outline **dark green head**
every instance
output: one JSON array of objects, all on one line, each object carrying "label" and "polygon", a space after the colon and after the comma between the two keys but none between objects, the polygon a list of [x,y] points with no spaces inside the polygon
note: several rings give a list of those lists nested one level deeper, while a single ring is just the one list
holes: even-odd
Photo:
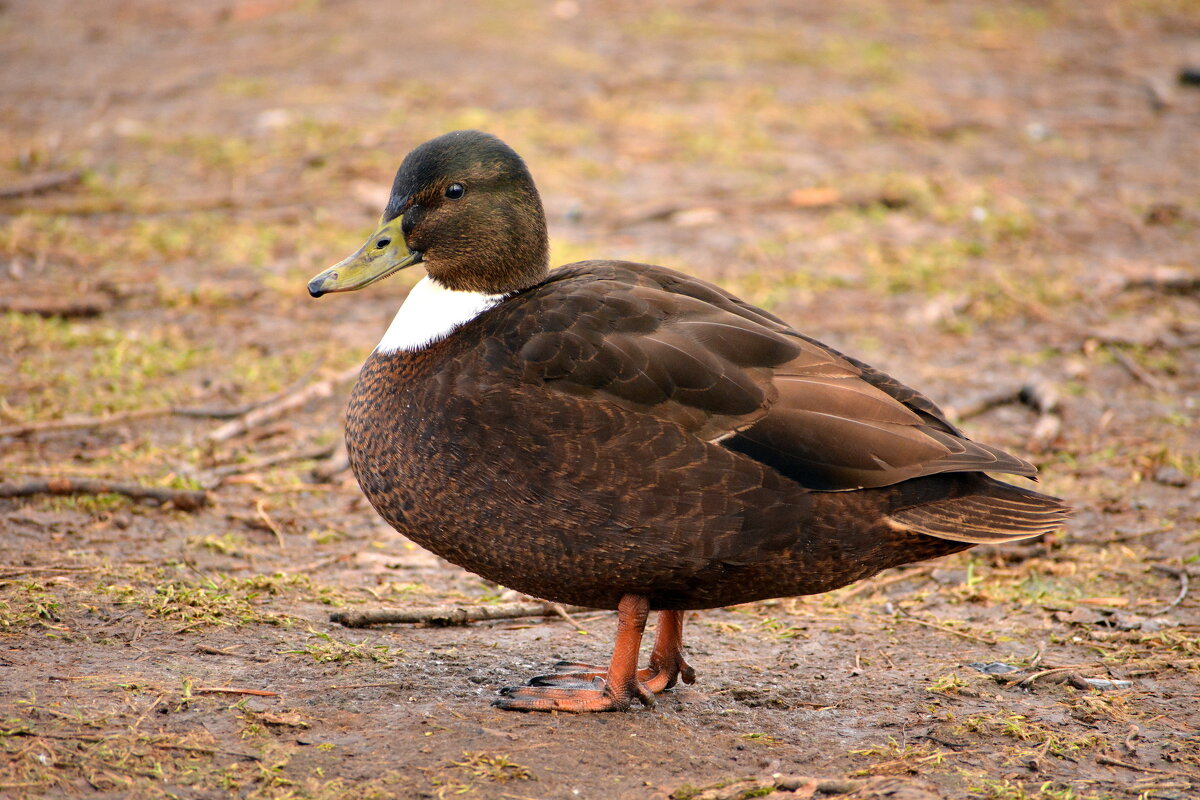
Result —
[{"label": "dark green head", "polygon": [[449,132],[417,147],[402,161],[379,227],[358,252],[315,277],[308,285],[312,296],[361,288],[411,265],[422,262],[431,277],[448,289],[496,294],[512,292],[540,282],[548,273],[548,240],[543,206],[531,175],[519,155],[496,137],[475,130]]}]

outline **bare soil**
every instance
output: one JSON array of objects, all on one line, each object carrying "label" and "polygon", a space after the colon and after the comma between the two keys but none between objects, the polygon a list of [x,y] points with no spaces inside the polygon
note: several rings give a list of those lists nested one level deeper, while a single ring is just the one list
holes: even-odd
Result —
[{"label": "bare soil", "polygon": [[[1179,68],[1200,63],[1200,6],[1191,0],[1076,3],[893,2],[799,3],[625,2],[373,3],[366,0],[115,0],[101,8],[57,0],[0,3],[0,309],[0,485],[64,478],[130,482],[159,489],[206,490],[212,503],[195,511],[114,493],[0,498],[0,797],[513,798],[863,797],[1045,799],[1200,797],[1200,135],[1200,89],[1177,82]],[[653,710],[589,716],[511,714],[489,707],[496,690],[546,670],[556,659],[606,661],[615,620],[608,612],[441,627],[344,628],[328,619],[337,609],[484,605],[515,598],[409,544],[379,521],[337,459],[349,371],[367,355],[417,275],[402,275],[361,294],[309,300],[305,279],[357,246],[382,207],[395,165],[414,144],[461,126],[492,130],[524,154],[544,193],[559,263],[595,256],[662,262],[716,281],[926,392],[962,416],[969,434],[1037,460],[1044,490],[1068,498],[1078,512],[1059,536],[892,571],[826,596],[773,601],[688,615],[685,644],[699,682],[667,692]],[[210,435],[229,420],[171,410],[236,411],[332,379],[332,390],[230,439]],[[983,404],[1029,385],[1043,402]],[[99,422],[33,429],[77,415]]]}]

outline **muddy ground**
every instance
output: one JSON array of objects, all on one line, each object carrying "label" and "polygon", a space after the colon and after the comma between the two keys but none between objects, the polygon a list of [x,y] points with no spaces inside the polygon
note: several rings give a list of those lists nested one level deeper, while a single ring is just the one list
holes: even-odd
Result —
[{"label": "muddy ground", "polygon": [[[529,798],[803,797],[1180,798],[1200,796],[1200,370],[1200,90],[1177,81],[1179,68],[1200,63],[1200,6],[1190,0],[1077,3],[888,2],[804,3],[626,2],[374,3],[361,0],[110,1],[102,8],[55,0],[0,3],[0,380],[0,480],[6,488],[53,479],[124,481],[158,489],[207,490],[210,503],[197,511],[111,493],[0,498],[0,797]],[[606,660],[615,619],[605,612],[447,627],[342,628],[328,618],[337,609],[495,604],[513,598],[403,541],[376,518],[336,459],[349,380],[418,276],[405,274],[360,294],[309,300],[305,279],[354,248],[378,216],[398,160],[426,137],[464,126],[495,131],[525,155],[546,199],[557,263],[599,256],[654,261],[712,279],[928,393],[954,410],[970,434],[1036,460],[1045,490],[1068,498],[1078,513],[1056,537],[896,570],[828,595],[691,614],[685,639],[699,682],[664,694],[656,709],[587,717],[503,713],[488,706],[496,691],[564,659]],[[220,440],[221,416],[327,382],[295,409]],[[979,669],[996,661],[1019,671],[993,677]],[[773,774],[851,782],[780,782]],[[1024,385],[1032,403],[1008,402]]]}]

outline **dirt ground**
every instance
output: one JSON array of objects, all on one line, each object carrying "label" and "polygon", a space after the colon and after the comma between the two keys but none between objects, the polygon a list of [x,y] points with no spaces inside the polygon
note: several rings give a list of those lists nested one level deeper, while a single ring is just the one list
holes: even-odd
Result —
[{"label": "dirt ground", "polygon": [[[663,2],[381,3],[364,0],[111,0],[102,9],[59,0],[0,2],[0,484],[93,479],[208,493],[202,508],[107,493],[0,498],[0,797],[533,798],[935,797],[1040,800],[1200,797],[1200,89],[1177,80],[1181,67],[1200,64],[1200,6],[1193,0],[1106,2]],[[561,659],[605,661],[615,625],[610,612],[437,627],[345,628],[329,620],[335,610],[489,605],[514,598],[406,542],[378,520],[337,458],[350,379],[418,275],[403,274],[363,293],[310,300],[304,281],[357,246],[381,211],[394,169],[412,145],[462,126],[496,132],[525,156],[547,202],[556,264],[596,256],[654,261],[711,279],[922,390],[954,411],[970,435],[1036,460],[1044,490],[1067,498],[1078,511],[1059,536],[891,571],[826,596],[779,600],[689,615],[685,645],[700,679],[626,715],[521,715],[491,708],[496,693]],[[300,392],[296,408],[226,436],[229,415]]]}]

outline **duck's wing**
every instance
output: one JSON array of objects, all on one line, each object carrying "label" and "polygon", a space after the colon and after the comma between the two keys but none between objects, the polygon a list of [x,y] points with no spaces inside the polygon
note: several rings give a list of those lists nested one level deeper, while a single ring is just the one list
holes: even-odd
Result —
[{"label": "duck's wing", "polygon": [[966,439],[931,401],[896,380],[799,333],[778,318],[707,283],[666,269],[618,262],[584,262],[554,271],[548,281],[529,291],[520,305],[525,312],[505,327],[525,380],[543,382],[558,391],[613,403],[675,423],[696,436],[761,461],[811,489],[840,490],[889,485],[918,476],[957,471],[988,471],[1032,476],[1037,470],[1029,463],[991,447]]}]

